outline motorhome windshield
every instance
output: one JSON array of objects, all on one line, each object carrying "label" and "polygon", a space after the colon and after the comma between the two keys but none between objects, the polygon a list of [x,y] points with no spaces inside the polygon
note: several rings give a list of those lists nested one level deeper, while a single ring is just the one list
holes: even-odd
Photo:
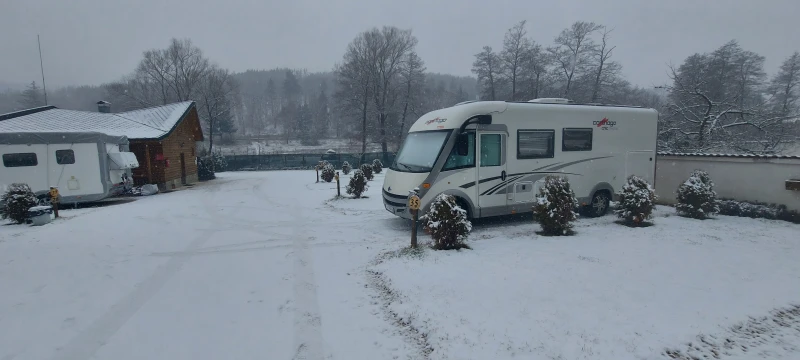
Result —
[{"label": "motorhome windshield", "polygon": [[435,163],[451,131],[447,130],[444,131],[437,131],[415,132],[408,134],[391,168],[393,170],[401,172],[429,172]]}]

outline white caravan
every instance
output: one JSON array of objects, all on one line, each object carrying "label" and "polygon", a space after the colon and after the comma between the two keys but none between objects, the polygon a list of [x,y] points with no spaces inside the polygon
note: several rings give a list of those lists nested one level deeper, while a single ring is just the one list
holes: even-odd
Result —
[{"label": "white caravan", "polygon": [[95,201],[121,193],[132,186],[130,169],[138,167],[138,162],[134,154],[128,151],[128,139],[124,136],[114,136],[93,132],[69,132],[47,133],[20,132],[16,133],[0,133],[0,188],[0,192],[13,183],[27,183],[40,199],[44,200],[51,186],[57,186],[63,203],[74,203]]},{"label": "white caravan", "polygon": [[406,205],[409,192],[417,187],[423,213],[437,195],[443,193],[454,195],[471,219],[501,215],[530,212],[538,190],[547,175],[567,176],[585,214],[599,217],[606,213],[610,201],[630,175],[637,175],[652,183],[654,179],[658,112],[652,109],[594,104],[574,104],[565,99],[538,99],[527,102],[506,102],[490,101],[468,102],[425,114],[414,123],[385,177],[382,194],[385,207],[389,212],[404,218],[411,217]]}]

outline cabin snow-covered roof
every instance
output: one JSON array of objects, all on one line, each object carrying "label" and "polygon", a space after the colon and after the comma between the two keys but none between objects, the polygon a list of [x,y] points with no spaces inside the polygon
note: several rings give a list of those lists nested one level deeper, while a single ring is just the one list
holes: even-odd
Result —
[{"label": "cabin snow-covered roof", "polygon": [[166,137],[185,116],[194,105],[193,100],[165,105],[118,113],[107,113],[59,109],[52,106],[20,111],[15,113],[0,115],[0,133],[21,132],[35,133],[40,132],[97,132],[117,136],[125,136],[129,139],[160,139]]}]

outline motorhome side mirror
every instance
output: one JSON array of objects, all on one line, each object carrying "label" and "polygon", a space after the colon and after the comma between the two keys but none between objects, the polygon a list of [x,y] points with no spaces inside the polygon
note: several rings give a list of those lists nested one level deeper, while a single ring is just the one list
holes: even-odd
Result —
[{"label": "motorhome side mirror", "polygon": [[460,134],[457,139],[456,142],[456,151],[457,155],[462,156],[467,156],[469,153],[469,145],[468,136],[465,134]]}]

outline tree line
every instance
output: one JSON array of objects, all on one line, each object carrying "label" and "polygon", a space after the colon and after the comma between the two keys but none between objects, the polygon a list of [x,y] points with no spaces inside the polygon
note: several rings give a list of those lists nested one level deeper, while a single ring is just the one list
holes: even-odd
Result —
[{"label": "tree line", "polygon": [[[768,75],[764,69],[765,58],[731,41],[710,52],[688,56],[679,66],[669,66],[670,83],[653,88],[636,87],[625,79],[622,66],[614,56],[613,29],[593,22],[576,22],[561,31],[552,41],[538,42],[528,35],[525,20],[507,29],[498,52],[488,45],[476,52],[472,70],[476,78],[429,73],[416,50],[417,40],[410,29],[391,27],[371,28],[355,36],[331,72],[310,73],[301,69],[280,68],[233,73],[213,63],[188,39],[172,39],[166,48],[145,51],[135,70],[117,81],[97,87],[87,86],[59,89],[48,93],[49,103],[66,109],[93,110],[98,99],[110,100],[115,112],[194,99],[211,147],[215,140],[230,140],[232,135],[269,137],[273,141],[299,140],[304,145],[316,145],[321,138],[346,138],[361,141],[363,153],[368,143],[378,143],[385,152],[397,149],[411,124],[424,113],[468,100],[524,101],[545,97],[567,98],[578,103],[599,103],[643,106],[660,110],[658,148],[671,151],[732,151],[752,153],[778,152],[798,132],[800,55],[796,52],[784,61],[777,73]],[[34,82],[25,91],[0,93],[0,112],[44,105],[40,87]]]}]

